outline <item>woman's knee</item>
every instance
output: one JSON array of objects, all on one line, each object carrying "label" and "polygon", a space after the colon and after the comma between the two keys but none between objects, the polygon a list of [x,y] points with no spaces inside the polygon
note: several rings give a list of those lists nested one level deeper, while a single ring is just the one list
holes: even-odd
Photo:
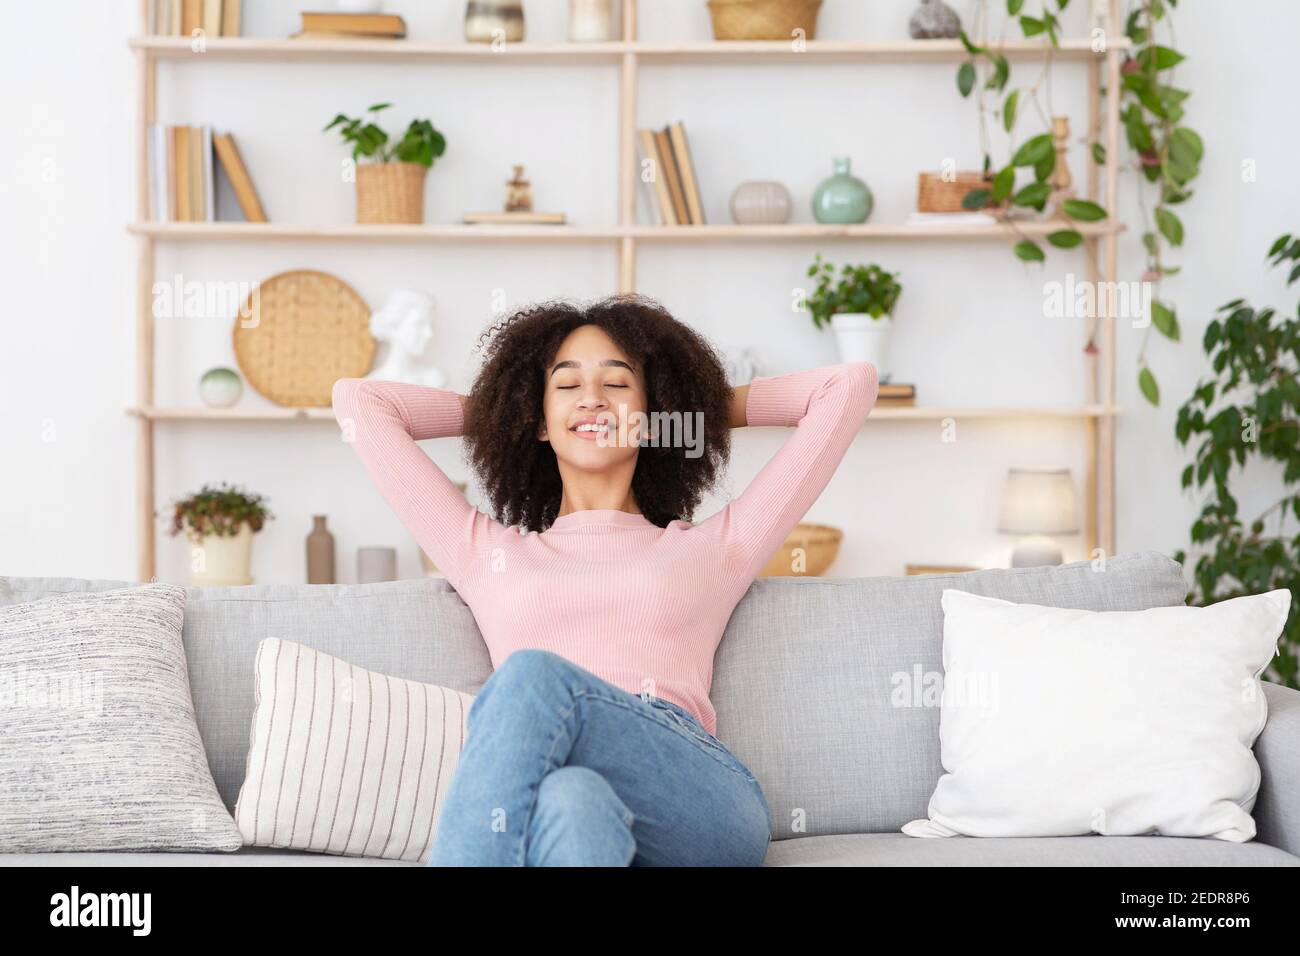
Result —
[{"label": "woman's knee", "polygon": [[530,865],[628,865],[635,854],[636,843],[631,831],[635,817],[603,775],[587,767],[565,766],[552,771],[543,778],[539,786],[536,805],[529,829],[528,854]]}]

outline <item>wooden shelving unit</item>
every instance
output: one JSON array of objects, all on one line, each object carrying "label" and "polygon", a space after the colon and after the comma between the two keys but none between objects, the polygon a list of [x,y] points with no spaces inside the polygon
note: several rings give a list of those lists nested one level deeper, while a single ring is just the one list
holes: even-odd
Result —
[{"label": "wooden shelving unit", "polygon": [[[189,38],[148,36],[148,0],[140,0],[140,35],[130,40],[137,68],[137,221],[128,225],[138,244],[137,368],[136,403],[126,410],[137,420],[138,576],[145,581],[156,575],[154,425],[158,422],[334,422],[332,409],[224,409],[160,407],[154,404],[154,322],[151,299],[158,242],[263,242],[267,241],[436,243],[441,242],[614,242],[617,246],[619,291],[635,291],[637,243],[750,242],[844,240],[893,242],[1004,241],[1015,233],[1006,225],[945,226],[868,223],[858,225],[660,226],[637,224],[637,87],[640,68],[666,64],[875,64],[960,61],[966,55],[960,41],[808,41],[798,48],[785,41],[652,43],[637,41],[637,0],[622,0],[622,40],[599,43],[515,43],[499,48],[462,42],[299,40],[242,37],[206,39],[198,51]],[[148,206],[147,129],[156,117],[158,63],[164,61],[199,63],[210,60],[264,63],[323,62],[442,62],[489,68],[494,63],[578,65],[607,64],[619,66],[618,221],[611,225],[515,226],[446,224],[398,225],[150,222]],[[1083,423],[1087,453],[1084,502],[1087,550],[1115,554],[1115,421],[1122,411],[1115,403],[1115,317],[1104,312],[1099,319],[1099,352],[1087,359],[1087,392],[1081,405],[1049,407],[916,406],[875,408],[867,422],[1056,419]],[[1104,142],[1108,162],[1103,169],[1089,163],[1086,195],[1115,210],[1118,194],[1120,56],[1131,44],[1117,37],[1099,54],[1084,40],[1063,40],[1054,58],[1086,65],[1089,94],[1088,134]],[[1117,239],[1122,223],[1080,223],[1089,281],[1117,281]],[[1020,40],[997,47],[1009,59],[1041,56],[1046,42]],[[1050,222],[1022,222],[1016,229],[1038,239],[1061,226]],[[1119,0],[1109,0],[1111,24],[1120,24]],[[1103,69],[1107,92],[1103,116],[1098,104]]]}]

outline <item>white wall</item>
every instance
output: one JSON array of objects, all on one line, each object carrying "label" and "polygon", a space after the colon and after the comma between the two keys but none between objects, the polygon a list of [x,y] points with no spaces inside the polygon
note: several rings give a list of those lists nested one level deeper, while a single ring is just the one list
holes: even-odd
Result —
[{"label": "white wall", "polygon": [[[135,245],[123,228],[134,216],[134,60],[126,45],[138,18],[134,1],[69,0],[60,4],[14,4],[0,43],[9,132],[0,155],[4,225],[0,245],[9,314],[0,329],[0,449],[0,574],[135,578],[134,427],[122,409],[134,401]],[[512,162],[525,163],[539,209],[565,211],[576,224],[616,220],[617,66],[264,64],[162,64],[158,118],[233,130],[272,220],[350,222],[353,189],[338,176],[343,149],[320,129],[333,114],[392,99],[393,124],[426,115],[448,136],[449,150],[431,173],[426,218],[451,223],[466,209],[498,209]],[[1141,330],[1119,328],[1118,550],[1184,547],[1198,504],[1177,482],[1190,453],[1172,438],[1176,409],[1207,370],[1198,343],[1215,307],[1239,294],[1291,308],[1262,255],[1276,234],[1300,227],[1293,162],[1300,140],[1287,69],[1300,11],[1283,0],[1253,0],[1250,11],[1224,16],[1217,4],[1190,4],[1178,13],[1179,47],[1190,55],[1177,80],[1194,91],[1186,118],[1208,144],[1196,197],[1180,211],[1188,230],[1183,275],[1167,283],[1185,332],[1181,345],[1152,337],[1148,353],[1165,395],[1159,410],[1146,405],[1134,385]],[[1046,267],[1022,266],[1002,243],[643,245],[637,284],[726,348],[754,345],[771,374],[837,361],[833,340],[789,305],[817,248],[833,260],[878,261],[903,273],[894,378],[917,383],[923,404],[1081,404],[1083,320],[1044,319],[1042,284],[1082,267],[1082,254],[1055,252]],[[709,222],[728,222],[727,197],[742,178],[780,178],[796,197],[796,221],[811,221],[807,200],[835,154],[848,154],[877,197],[872,221],[900,221],[913,206],[916,173],[954,155],[965,169],[979,163],[975,111],[954,90],[955,64],[645,67],[638,125],[687,124]],[[835,576],[901,573],[904,562],[1004,565],[1013,541],[994,532],[1001,477],[1009,465],[1071,466],[1082,490],[1082,425],[1068,422],[960,423],[956,443],[941,442],[939,423],[880,422],[866,427],[809,517],[847,530]],[[292,267],[336,272],[374,305],[399,284],[427,288],[439,302],[438,344],[453,387],[466,389],[477,365],[472,349],[499,289],[511,306],[550,296],[598,297],[616,288],[615,244],[340,245],[161,243],[158,276],[250,282]],[[276,517],[256,541],[253,574],[259,582],[304,580],[304,541],[314,513],[327,513],[339,544],[340,580],[353,580],[358,545],[397,545],[402,576],[419,574],[418,553],[331,425],[158,424],[158,508],[210,480],[229,479],[268,496]],[[229,316],[158,321],[158,404],[193,404],[196,378],[210,365],[233,364]],[[819,25],[820,38],[904,38],[912,0],[827,1]],[[704,0],[641,2],[643,40],[710,39]],[[412,37],[458,39],[463,2],[387,0],[386,9],[404,14]],[[789,433],[768,428],[737,433],[729,488],[739,492]],[[247,1],[246,34],[284,35],[296,28],[298,3]],[[1084,125],[1084,66],[1057,65],[1054,108]],[[566,2],[528,0],[529,39],[563,40]],[[159,535],[159,580],[185,580],[183,541]],[[424,447],[458,480],[468,476],[456,442],[427,442]],[[1122,278],[1138,278],[1137,230],[1121,243]],[[1271,475],[1253,475],[1243,508],[1269,501]],[[1130,177],[1125,176],[1123,214],[1136,224]],[[1085,556],[1080,536],[1063,540],[1069,561]],[[1083,2],[1067,18],[1073,35],[1082,33]],[[1086,158],[1076,145],[1069,162],[1081,180]],[[1244,159],[1255,162],[1256,182],[1242,182]],[[249,388],[246,403],[268,404]]]}]

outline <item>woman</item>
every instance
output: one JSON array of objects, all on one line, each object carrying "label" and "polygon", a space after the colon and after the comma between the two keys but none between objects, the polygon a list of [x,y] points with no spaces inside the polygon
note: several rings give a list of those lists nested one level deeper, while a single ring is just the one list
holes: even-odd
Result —
[{"label": "woman", "polygon": [[[759,865],[771,842],[770,808],[754,775],[715,736],[715,714],[709,699],[714,654],[735,605],[827,483],[877,398],[877,371],[869,363],[851,363],[765,378],[731,389],[720,359],[707,341],[644,295],[611,296],[585,308],[555,301],[524,308],[484,333],[491,341],[470,395],[391,381],[340,379],[332,389],[335,414],[380,491],[476,617],[495,668],[470,707],[466,742],[442,809],[429,865]],[[798,427],[740,496],[699,525],[689,518],[730,457],[729,429],[750,424]],[[497,520],[473,507],[415,442],[461,434]]]}]

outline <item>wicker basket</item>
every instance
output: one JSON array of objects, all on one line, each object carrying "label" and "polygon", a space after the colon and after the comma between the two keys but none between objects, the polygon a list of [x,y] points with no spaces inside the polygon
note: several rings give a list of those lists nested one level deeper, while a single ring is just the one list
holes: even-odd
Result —
[{"label": "wicker basket", "polygon": [[980,188],[992,188],[992,177],[987,178],[980,172],[957,172],[955,180],[945,181],[940,173],[920,172],[918,179],[917,211],[921,212],[934,213],[969,212],[962,205],[962,200],[970,190]]},{"label": "wicker basket", "polygon": [[424,191],[428,167],[419,164],[402,162],[358,164],[356,186],[356,218],[358,223],[422,223]]},{"label": "wicker basket", "polygon": [[[830,566],[837,555],[843,535],[842,530],[828,525],[808,523],[800,523],[788,536],[760,573],[758,577],[783,576],[813,577],[822,575]],[[806,569],[799,572],[793,571],[794,551],[797,547],[804,550],[803,561]]]},{"label": "wicker basket", "polygon": [[707,0],[715,40],[790,40],[796,29],[802,29],[805,39],[814,39],[816,19],[822,0]]}]

